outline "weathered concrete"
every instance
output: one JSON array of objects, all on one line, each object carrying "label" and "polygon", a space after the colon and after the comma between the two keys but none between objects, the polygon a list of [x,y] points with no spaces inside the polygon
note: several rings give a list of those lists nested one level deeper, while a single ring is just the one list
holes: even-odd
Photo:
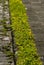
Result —
[{"label": "weathered concrete", "polygon": [[27,14],[29,19],[28,20],[30,24],[30,26],[34,35],[35,40],[38,51],[39,55],[40,55],[43,62],[43,65],[44,65],[44,0],[23,0],[23,2],[25,5],[27,9]]}]

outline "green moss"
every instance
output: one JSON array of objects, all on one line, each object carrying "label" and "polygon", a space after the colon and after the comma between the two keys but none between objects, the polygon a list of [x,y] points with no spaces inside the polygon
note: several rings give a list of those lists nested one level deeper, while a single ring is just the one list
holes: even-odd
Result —
[{"label": "green moss", "polygon": [[33,35],[31,31],[30,26],[28,22],[28,18],[26,14],[25,6],[23,5],[22,0],[9,0],[10,11],[11,15],[11,19],[12,25],[11,25],[14,32],[14,37],[16,38],[14,38],[17,46],[18,48],[18,50],[16,52],[17,57],[18,55],[17,60],[17,65],[42,65],[42,64],[39,57],[37,53],[36,44],[35,46]]}]

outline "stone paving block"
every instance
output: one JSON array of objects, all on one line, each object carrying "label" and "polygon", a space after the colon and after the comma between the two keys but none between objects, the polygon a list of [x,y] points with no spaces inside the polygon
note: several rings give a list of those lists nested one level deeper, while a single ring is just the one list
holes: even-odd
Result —
[{"label": "stone paving block", "polygon": [[[25,9],[28,10],[30,10],[31,6],[30,4],[25,4]],[[26,8],[27,8],[28,9],[26,9]]]},{"label": "stone paving block", "polygon": [[44,33],[36,33],[38,34],[34,34],[37,38],[37,35],[40,40],[41,38],[44,39],[43,36],[44,38]]},{"label": "stone paving block", "polygon": [[39,28],[38,29],[42,27],[43,29],[44,27],[44,26],[41,25],[41,23],[37,23],[36,25],[35,21],[33,24],[33,22],[31,23],[30,21],[30,25],[35,28]]},{"label": "stone paving block", "polygon": [[32,15],[28,15],[28,19],[31,21],[38,21],[38,17],[35,15],[36,16]]},{"label": "stone paving block", "polygon": [[44,41],[35,41],[37,47],[38,46],[44,46]]},{"label": "stone paving block", "polygon": [[41,6],[41,2],[32,2],[31,5],[34,6]]},{"label": "stone paving block", "polygon": [[42,7],[40,6],[33,6],[32,4],[32,8],[36,10],[38,10]]},{"label": "stone paving block", "polygon": [[44,18],[40,18],[39,21],[39,23],[40,21],[43,29],[41,30],[44,30]]},{"label": "stone paving block", "polygon": [[24,4],[25,3],[29,3],[30,0],[22,0]]},{"label": "stone paving block", "polygon": [[38,17],[43,18],[44,18],[44,11],[43,13],[42,11],[38,13]]},{"label": "stone paving block", "polygon": [[38,52],[40,56],[41,54],[43,57],[44,53],[43,51],[44,51],[42,48],[38,48]]},{"label": "stone paving block", "polygon": [[34,36],[34,39],[37,41],[44,41],[44,39],[37,36]]},{"label": "stone paving block", "polygon": [[44,0],[41,0],[41,2],[44,6]]},{"label": "stone paving block", "polygon": [[39,29],[31,27],[34,34],[40,33],[38,34],[44,34],[44,30],[40,29],[42,28]]},{"label": "stone paving block", "polygon": [[40,2],[42,0],[31,0],[31,2]]}]

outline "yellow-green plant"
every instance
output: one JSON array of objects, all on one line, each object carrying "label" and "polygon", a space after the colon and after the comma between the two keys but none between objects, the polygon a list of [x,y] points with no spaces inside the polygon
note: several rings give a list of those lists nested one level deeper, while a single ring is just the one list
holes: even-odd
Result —
[{"label": "yellow-green plant", "polygon": [[16,50],[17,60],[17,64],[15,65],[42,65],[42,64],[38,55],[37,52],[36,46],[34,42],[33,36],[31,31],[30,26],[27,19],[28,19],[28,18],[26,14],[25,6],[23,5],[22,0],[9,0],[10,13],[11,17],[11,21],[12,25],[11,26],[14,32],[14,37],[16,44],[18,48],[17,52]]}]

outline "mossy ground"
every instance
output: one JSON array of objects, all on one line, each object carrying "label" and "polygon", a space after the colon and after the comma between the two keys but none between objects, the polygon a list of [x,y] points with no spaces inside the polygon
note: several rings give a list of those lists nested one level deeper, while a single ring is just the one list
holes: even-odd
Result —
[{"label": "mossy ground", "polygon": [[14,38],[15,36],[14,40],[15,38],[15,42],[17,46],[18,50],[16,51],[17,59],[17,65],[42,65],[42,64],[38,55],[37,52],[36,46],[34,40],[32,32],[30,28],[30,26],[28,22],[28,18],[26,14],[25,6],[23,5],[22,0],[9,0],[10,11],[11,15],[11,19],[12,25],[11,25],[14,32]]}]

